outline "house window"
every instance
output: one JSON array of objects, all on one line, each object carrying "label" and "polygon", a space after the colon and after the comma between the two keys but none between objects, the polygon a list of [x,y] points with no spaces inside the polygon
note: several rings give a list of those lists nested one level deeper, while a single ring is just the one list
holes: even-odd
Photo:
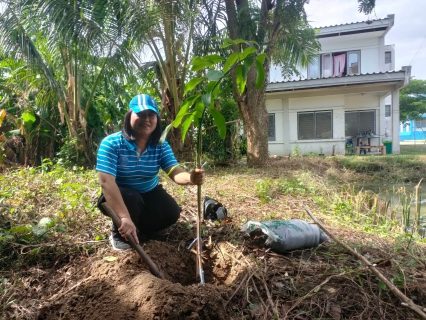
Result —
[{"label": "house window", "polygon": [[308,79],[313,79],[320,78],[320,65],[319,56],[314,56],[311,63],[309,63],[308,68]]},{"label": "house window", "polygon": [[351,51],[347,53],[347,74],[350,75],[359,74],[360,72],[360,52],[358,51]]},{"label": "house window", "polygon": [[273,113],[269,113],[268,116],[268,141],[274,141],[276,140],[275,129],[275,114]]},{"label": "house window", "polygon": [[385,117],[391,117],[391,105],[385,105]]},{"label": "house window", "polygon": [[376,133],[375,124],[376,119],[375,114],[375,110],[367,110],[365,111],[355,111],[345,112],[345,136],[359,136],[371,132]]},{"label": "house window", "polygon": [[330,53],[328,54],[323,54],[322,57],[322,77],[331,77],[333,73],[333,65],[332,54]]},{"label": "house window", "polygon": [[385,54],[385,64],[388,64],[392,62],[392,55],[390,51],[386,51]]},{"label": "house window", "polygon": [[320,111],[316,112],[298,112],[298,140],[324,139],[330,139],[333,137],[332,130],[332,111]]}]

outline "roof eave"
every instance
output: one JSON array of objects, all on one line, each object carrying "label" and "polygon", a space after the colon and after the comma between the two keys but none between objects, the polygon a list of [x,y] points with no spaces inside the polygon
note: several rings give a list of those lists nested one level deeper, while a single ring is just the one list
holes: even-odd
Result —
[{"label": "roof eave", "polygon": [[359,22],[333,26],[321,27],[319,29],[318,38],[324,38],[345,35],[360,33],[379,31],[383,30],[383,36],[387,34],[394,24],[394,14],[390,14],[385,18],[376,20]]},{"label": "roof eave", "polygon": [[411,75],[411,65],[406,67],[403,67],[401,71],[386,72],[361,75],[315,79],[296,81],[275,83],[271,83],[267,85],[266,93],[281,92],[286,92],[304,90],[324,88],[329,88],[339,86],[351,86],[376,83],[398,83],[398,88],[405,87],[409,82]]}]

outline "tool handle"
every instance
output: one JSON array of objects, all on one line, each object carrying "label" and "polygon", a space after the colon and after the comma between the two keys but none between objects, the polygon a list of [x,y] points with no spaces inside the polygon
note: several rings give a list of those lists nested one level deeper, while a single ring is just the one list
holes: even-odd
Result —
[{"label": "tool handle", "polygon": [[[131,245],[137,252],[145,263],[147,264],[149,269],[153,275],[161,279],[164,279],[164,277],[155,264],[145,252],[139,244],[137,244],[133,236],[132,234],[128,235],[128,239]],[[103,202],[102,205],[106,212],[112,219],[115,225],[119,228],[121,225],[121,221],[120,219],[113,210],[107,202]]]}]

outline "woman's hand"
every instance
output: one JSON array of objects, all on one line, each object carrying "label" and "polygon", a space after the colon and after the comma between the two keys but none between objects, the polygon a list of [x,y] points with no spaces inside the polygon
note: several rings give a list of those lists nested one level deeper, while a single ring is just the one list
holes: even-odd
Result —
[{"label": "woman's hand", "polygon": [[126,241],[129,241],[128,238],[129,235],[132,235],[136,243],[139,243],[139,240],[138,240],[136,228],[131,218],[123,217],[125,218],[121,218],[121,225],[119,229],[118,227],[118,230],[122,237],[124,237]]},{"label": "woman's hand", "polygon": [[204,183],[205,177],[205,173],[203,169],[194,169],[190,174],[190,180],[191,184],[196,185],[201,185]]}]

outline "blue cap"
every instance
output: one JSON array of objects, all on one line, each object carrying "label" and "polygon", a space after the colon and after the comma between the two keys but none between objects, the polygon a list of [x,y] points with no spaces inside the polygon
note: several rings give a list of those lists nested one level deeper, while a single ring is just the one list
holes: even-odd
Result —
[{"label": "blue cap", "polygon": [[132,99],[129,105],[129,107],[133,112],[138,113],[147,110],[151,110],[155,112],[158,116],[158,106],[155,100],[150,96],[146,94],[139,94]]}]

